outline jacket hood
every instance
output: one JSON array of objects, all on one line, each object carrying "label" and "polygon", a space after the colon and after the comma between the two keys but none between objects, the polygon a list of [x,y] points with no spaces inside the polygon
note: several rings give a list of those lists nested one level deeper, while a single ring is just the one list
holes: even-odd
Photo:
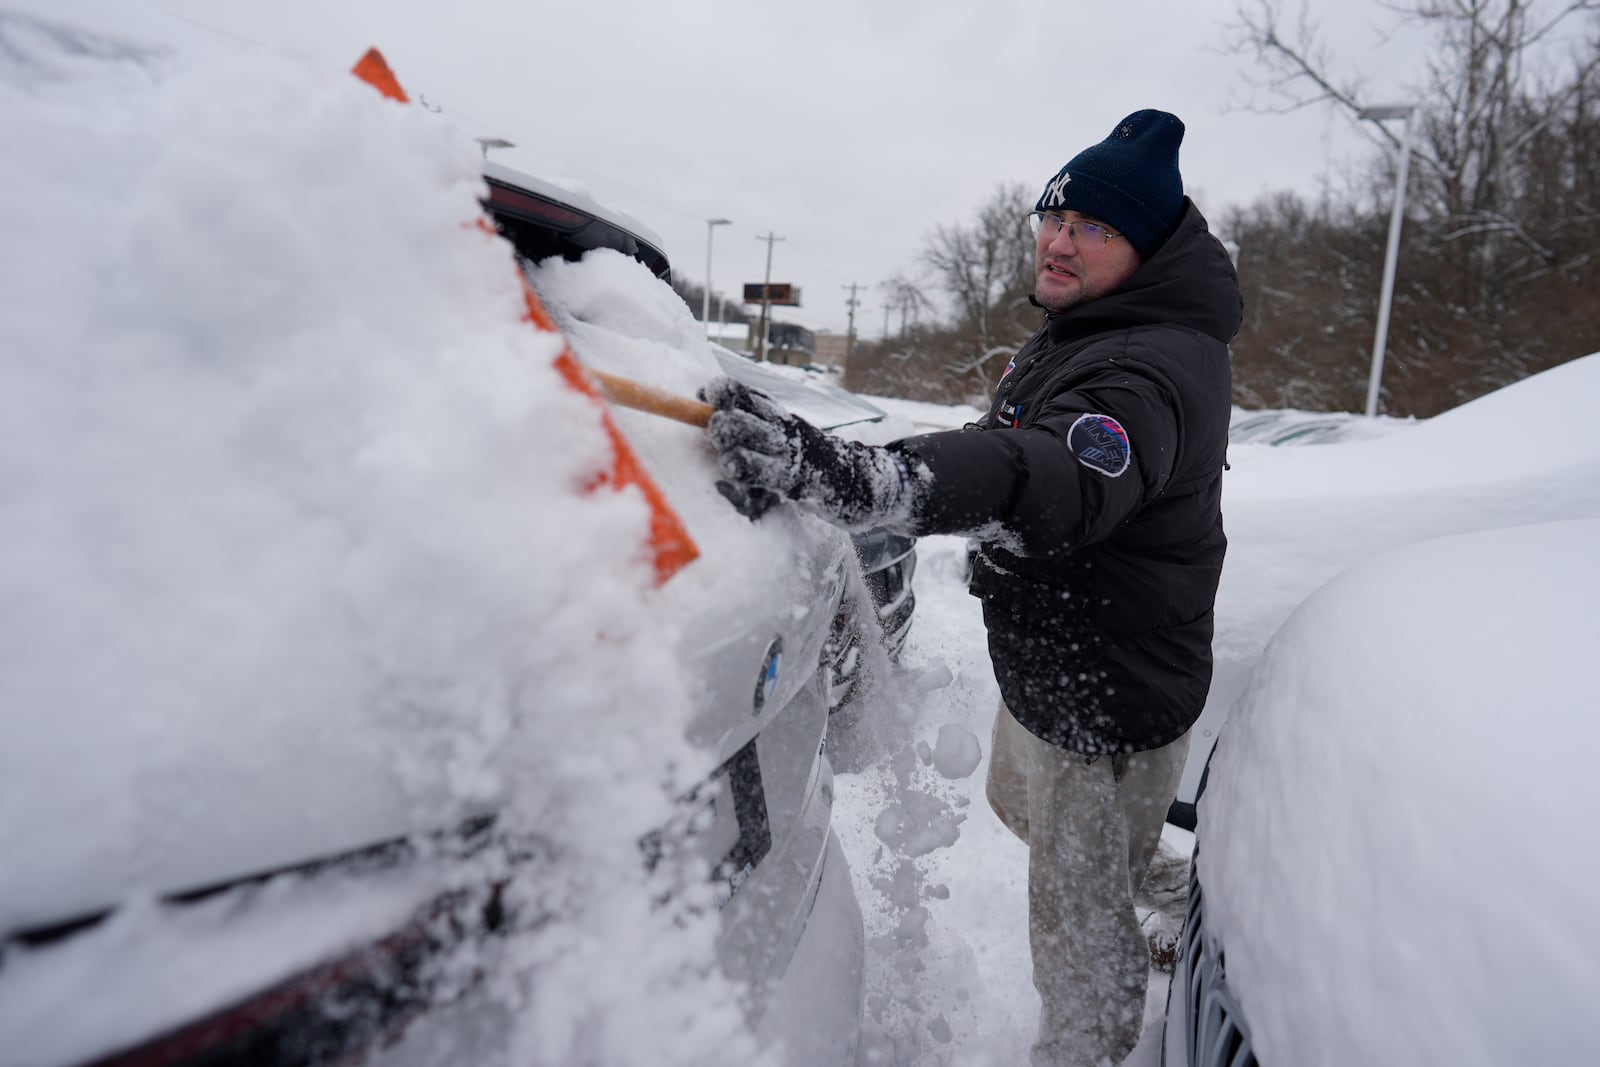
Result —
[{"label": "jacket hood", "polygon": [[1141,325],[1175,325],[1193,328],[1227,345],[1242,325],[1243,303],[1236,270],[1225,248],[1210,232],[1205,217],[1187,197],[1183,217],[1167,242],[1114,292],[1045,318],[1052,341]]}]

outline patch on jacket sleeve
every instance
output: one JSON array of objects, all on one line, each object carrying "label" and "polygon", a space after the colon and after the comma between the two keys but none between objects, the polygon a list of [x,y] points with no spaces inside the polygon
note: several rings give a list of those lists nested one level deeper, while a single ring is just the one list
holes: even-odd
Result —
[{"label": "patch on jacket sleeve", "polygon": [[1082,465],[1111,477],[1118,477],[1127,470],[1131,462],[1131,447],[1127,433],[1117,420],[1105,414],[1090,413],[1082,415],[1074,421],[1068,431],[1067,440],[1069,448]]}]

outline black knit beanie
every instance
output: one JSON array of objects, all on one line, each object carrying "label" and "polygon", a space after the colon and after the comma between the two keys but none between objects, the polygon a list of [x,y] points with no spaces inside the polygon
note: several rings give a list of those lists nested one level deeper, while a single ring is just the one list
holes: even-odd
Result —
[{"label": "black knit beanie", "polygon": [[1175,115],[1156,110],[1140,110],[1123,119],[1106,139],[1074,156],[1046,186],[1035,210],[1071,210],[1104,222],[1116,232],[1126,236],[1142,260],[1148,260],[1172,234],[1184,214],[1184,194],[1177,158],[1186,127]]}]

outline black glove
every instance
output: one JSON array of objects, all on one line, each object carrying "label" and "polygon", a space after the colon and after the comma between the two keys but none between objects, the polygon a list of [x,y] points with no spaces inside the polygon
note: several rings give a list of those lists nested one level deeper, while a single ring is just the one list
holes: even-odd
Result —
[{"label": "black glove", "polygon": [[[768,491],[796,500],[829,520],[848,528],[866,528],[889,520],[909,518],[912,474],[901,458],[887,449],[839,439],[786,412],[765,395],[725,376],[700,389],[700,398],[715,408],[708,426],[708,437],[718,452],[721,471],[748,495]],[[727,489],[722,492],[740,506]]]}]

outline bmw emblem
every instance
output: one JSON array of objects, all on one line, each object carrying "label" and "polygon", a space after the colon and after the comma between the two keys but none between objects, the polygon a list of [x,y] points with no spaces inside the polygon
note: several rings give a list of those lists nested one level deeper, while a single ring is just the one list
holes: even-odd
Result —
[{"label": "bmw emblem", "polygon": [[769,645],[764,658],[763,666],[755,687],[753,712],[758,716],[762,713],[767,703],[776,692],[781,671],[782,649],[782,637],[775,637]]}]

